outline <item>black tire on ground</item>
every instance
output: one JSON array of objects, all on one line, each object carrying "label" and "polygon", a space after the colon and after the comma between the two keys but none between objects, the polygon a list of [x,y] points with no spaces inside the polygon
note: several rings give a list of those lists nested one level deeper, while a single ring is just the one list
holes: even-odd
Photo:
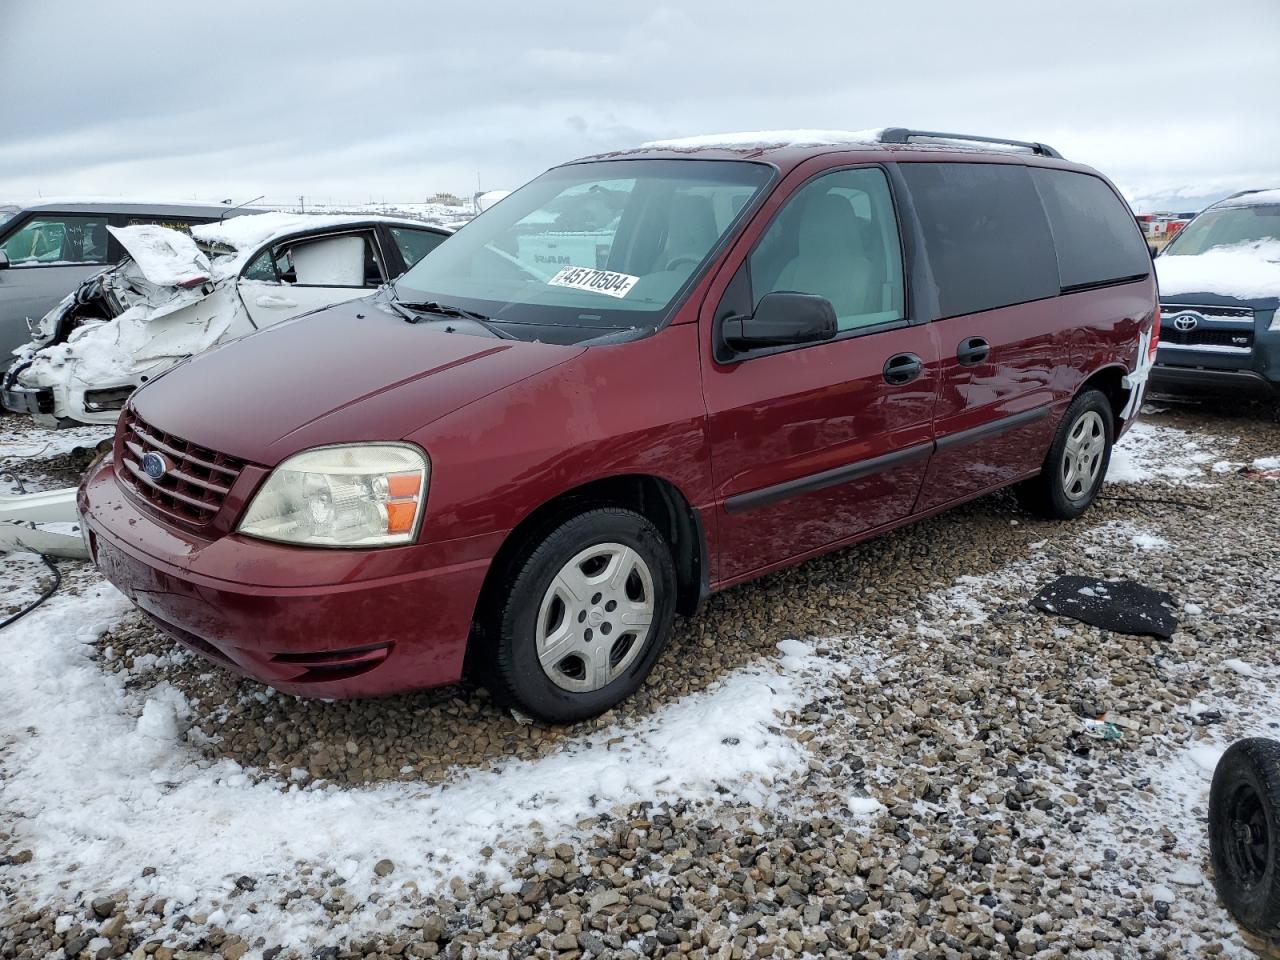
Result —
[{"label": "black tire on ground", "polygon": [[[602,713],[634,693],[644,681],[671,636],[678,582],[670,547],[654,525],[641,514],[621,508],[604,507],[590,510],[567,520],[514,558],[493,593],[493,608],[482,626],[488,664],[486,681],[496,699],[540,720],[555,723],[573,722]],[[652,610],[648,632],[640,638],[621,622],[621,611],[605,610],[608,601],[592,602],[601,595],[591,589],[581,602],[547,601],[553,582],[581,554],[605,543],[632,549],[649,575],[646,586],[638,566],[621,588],[623,598],[648,594]],[[620,672],[599,689],[573,691],[552,680],[551,673],[572,684],[573,653],[559,666],[542,667],[537,649],[540,618],[568,624],[579,638],[585,636],[599,644],[603,634],[614,633],[604,639],[606,656],[619,661]],[[586,684],[591,662],[579,658]],[[584,570],[589,571],[599,560],[590,557]],[[632,654],[628,641],[642,645]],[[566,664],[572,669],[556,674]]]},{"label": "black tire on ground", "polygon": [[1244,927],[1265,939],[1280,936],[1280,742],[1263,738],[1249,738],[1237,742],[1228,748],[1216,766],[1211,787],[1208,816],[1210,855],[1217,890],[1227,908]]},{"label": "black tire on ground", "polygon": [[[1018,499],[1027,510],[1039,516],[1051,519],[1073,519],[1079,516],[1091,505],[1103,483],[1110,460],[1114,438],[1114,412],[1108,397],[1097,389],[1088,389],[1076,396],[1066,411],[1046,457],[1040,474],[1018,485],[1015,489]],[[1081,482],[1079,477],[1072,477],[1072,488],[1068,489],[1065,468],[1073,454],[1068,445],[1083,436],[1082,429],[1096,438],[1091,445],[1090,464],[1096,463],[1096,471],[1089,482]]]}]

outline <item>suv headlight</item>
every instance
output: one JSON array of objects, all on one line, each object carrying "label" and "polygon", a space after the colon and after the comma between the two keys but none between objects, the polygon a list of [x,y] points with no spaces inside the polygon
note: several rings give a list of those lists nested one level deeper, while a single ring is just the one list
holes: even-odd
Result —
[{"label": "suv headlight", "polygon": [[239,534],[302,545],[353,547],[394,545],[411,542],[416,536],[428,485],[430,460],[418,447],[401,443],[366,443],[317,448],[294,455],[275,468],[252,501],[238,528]]}]

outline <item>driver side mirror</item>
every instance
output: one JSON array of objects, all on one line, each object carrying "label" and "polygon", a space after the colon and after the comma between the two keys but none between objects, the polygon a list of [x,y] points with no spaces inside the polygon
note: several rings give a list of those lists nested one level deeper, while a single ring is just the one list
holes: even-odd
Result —
[{"label": "driver side mirror", "polygon": [[1154,259],[1158,256],[1160,252],[1160,248],[1153,244],[1148,244],[1148,248],[1150,253],[1151,258]]},{"label": "driver side mirror", "polygon": [[722,334],[726,344],[737,351],[764,347],[797,345],[832,340],[837,332],[837,319],[830,300],[820,296],[794,292],[772,292],[764,296],[751,316],[729,317],[722,322]]},{"label": "driver side mirror", "polygon": [[10,267],[10,262],[7,253],[0,249],[0,269],[6,269]]}]

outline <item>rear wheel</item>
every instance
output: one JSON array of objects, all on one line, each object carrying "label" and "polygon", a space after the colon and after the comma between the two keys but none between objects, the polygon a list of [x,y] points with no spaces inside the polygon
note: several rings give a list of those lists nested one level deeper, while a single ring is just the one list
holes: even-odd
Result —
[{"label": "rear wheel", "polygon": [[1040,474],[1018,486],[1017,493],[1022,504],[1033,513],[1053,519],[1072,519],[1083,513],[1094,500],[1103,482],[1109,462],[1114,438],[1113,411],[1109,400],[1101,391],[1090,389],[1077,396],[1068,408],[1046,458]]},{"label": "rear wheel", "polygon": [[1216,887],[1227,908],[1246,928],[1263,937],[1274,938],[1280,933],[1280,743],[1262,737],[1242,740],[1229,747],[1216,766],[1210,792],[1209,819],[1210,854]]},{"label": "rear wheel", "polygon": [[561,524],[513,564],[498,594],[499,606],[489,627],[492,667],[491,685],[498,697],[532,716],[551,722],[571,722],[603,712],[633,693],[645,679],[670,636],[675,615],[676,573],[669,547],[653,524],[640,514],[616,507],[588,511]]}]

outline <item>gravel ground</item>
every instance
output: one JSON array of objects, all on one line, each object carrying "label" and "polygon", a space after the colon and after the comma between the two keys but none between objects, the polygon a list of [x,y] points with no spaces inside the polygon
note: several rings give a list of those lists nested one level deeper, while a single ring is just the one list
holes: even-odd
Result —
[{"label": "gravel ground", "polygon": [[[0,956],[245,956],[577,956],[1160,957],[1243,955],[1243,945],[1207,879],[1202,805],[1216,753],[1237,736],[1280,730],[1275,644],[1280,627],[1280,485],[1247,468],[1255,459],[1280,455],[1280,430],[1268,415],[1188,405],[1157,410],[1126,444],[1123,467],[1146,482],[1110,484],[1087,516],[1069,525],[1035,521],[1006,493],[719,595],[698,618],[682,623],[644,690],[608,716],[570,728],[546,729],[497,709],[483,691],[464,686],[375,701],[328,703],[288,698],[181,653],[132,613],[117,618],[89,647],[97,669],[116,679],[135,705],[162,698],[181,704],[170,739],[205,768],[233,761],[253,785],[356,799],[403,784],[454,789],[494,763],[543,763],[595,744],[644,736],[652,719],[708,699],[743,670],[776,669],[777,653],[805,649],[804,692],[769,729],[801,749],[783,783],[748,774],[704,795],[669,791],[553,831],[494,828],[490,875],[429,882],[406,874],[407,851],[369,850],[369,863],[287,862],[259,875],[232,876],[215,860],[203,866],[227,888],[217,899],[162,887],[167,849],[124,867],[149,889],[86,887],[71,875],[54,896],[36,879],[43,850],[23,843],[41,811],[7,806],[0,786]],[[1035,611],[1026,601],[1044,582],[1064,573],[1130,578],[1173,594],[1183,622],[1170,641],[1120,636]],[[33,593],[36,570],[16,559],[0,570],[10,607]],[[95,589],[96,573],[68,564],[67,592]],[[1106,716],[1121,736],[1113,741],[1087,737],[1085,720]],[[292,930],[256,922],[272,911],[299,918]],[[0,771],[19,735],[0,729]],[[763,781],[769,800],[745,785]]]}]

